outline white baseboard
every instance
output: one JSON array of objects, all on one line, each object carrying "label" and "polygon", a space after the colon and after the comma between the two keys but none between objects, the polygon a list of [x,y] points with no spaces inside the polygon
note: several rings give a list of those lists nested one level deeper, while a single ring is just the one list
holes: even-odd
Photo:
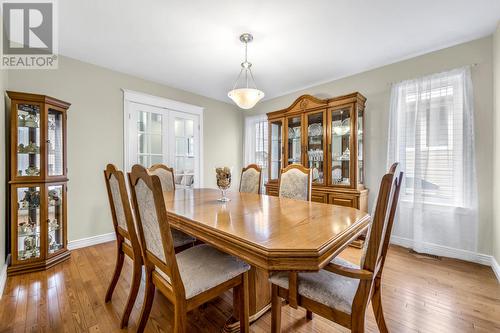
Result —
[{"label": "white baseboard", "polygon": [[68,242],[68,248],[69,250],[73,250],[81,248],[95,245],[115,240],[116,236],[114,232],[110,233],[108,233],[90,237],[75,240],[71,241]]},{"label": "white baseboard", "polygon": [[[483,265],[490,266],[495,274],[500,283],[500,267],[498,263],[493,256],[465,250],[448,247],[431,243],[423,243],[424,252],[427,253],[443,257],[453,258],[471,262],[478,263]],[[407,248],[413,248],[414,243],[411,239],[395,236],[391,236],[391,244],[398,245]]]},{"label": "white baseboard", "polygon": [[498,281],[500,282],[500,266],[496,259],[492,255],[491,260],[491,267],[496,276]]},{"label": "white baseboard", "polygon": [[2,298],[3,292],[6,284],[7,276],[7,270],[8,264],[9,263],[5,262],[0,269],[0,299]]}]

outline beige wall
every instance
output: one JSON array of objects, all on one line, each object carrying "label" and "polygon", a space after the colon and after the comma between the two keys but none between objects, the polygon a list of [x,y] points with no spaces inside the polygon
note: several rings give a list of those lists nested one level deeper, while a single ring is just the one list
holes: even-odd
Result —
[{"label": "beige wall", "polygon": [[378,187],[381,175],[385,172],[386,166],[390,88],[391,83],[413,78],[454,68],[465,65],[478,64],[472,68],[472,76],[474,88],[476,123],[476,145],[479,192],[480,218],[478,250],[482,253],[492,254],[492,191],[491,180],[493,175],[492,152],[493,132],[492,47],[492,36],[470,42],[372,70],[328,83],[319,85],[261,103],[250,114],[264,113],[289,106],[297,97],[303,94],[311,94],[321,98],[332,97],[357,91],[367,97],[366,114],[366,140],[365,147],[367,168],[366,173],[367,185],[370,190],[370,207],[375,197],[375,193]]},{"label": "beige wall", "polygon": [[[74,240],[112,232],[112,228],[102,172],[106,164],[112,162],[123,168],[123,96],[121,87],[204,107],[204,163],[203,167],[205,187],[215,187],[214,170],[215,165],[231,165],[237,170],[241,169],[242,126],[242,113],[232,105],[120,73],[65,57],[60,57],[58,70],[25,70],[9,71],[8,90],[46,94],[72,103],[68,116],[68,166],[69,170],[68,213],[68,240]],[[240,178],[235,174],[235,188]]]},{"label": "beige wall", "polygon": [[493,205],[494,209],[493,234],[493,244],[494,250],[493,254],[499,264],[500,262],[500,173],[499,175],[500,167],[500,21],[493,36],[494,40],[493,60],[494,64],[494,94],[495,108],[494,131],[495,135],[494,148],[494,170],[496,171],[494,174],[494,190]]},{"label": "beige wall", "polygon": [[[0,192],[0,277],[1,275],[1,271],[5,262],[6,251],[6,212],[5,208],[6,200],[6,192],[5,171],[6,165],[5,163],[6,159],[5,130],[6,130],[5,123],[5,105],[4,101],[0,101],[0,140],[3,142],[0,145],[0,187],[1,185]],[[8,72],[0,69],[0,91],[4,91],[7,86]]]}]

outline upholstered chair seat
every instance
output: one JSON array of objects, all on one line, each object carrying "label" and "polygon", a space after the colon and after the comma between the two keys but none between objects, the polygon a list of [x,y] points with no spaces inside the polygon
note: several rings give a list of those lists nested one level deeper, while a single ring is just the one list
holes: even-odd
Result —
[{"label": "upholstered chair seat", "polygon": [[[176,259],[180,274],[185,290],[186,299],[189,299],[208,290],[234,278],[250,269],[250,266],[242,261],[232,256],[222,252],[208,245],[199,245],[188,249],[176,255]],[[156,271],[170,283],[169,277],[160,270]]]},{"label": "upholstered chair seat", "polygon": [[173,229],[172,230],[172,236],[174,244],[174,248],[178,248],[187,245],[193,244],[197,241],[196,240],[195,238],[187,234],[177,230]]},{"label": "upholstered chair seat", "polygon": [[255,164],[251,164],[244,168],[242,170],[240,181],[240,192],[247,193],[253,193],[257,194],[260,193],[261,177],[261,168]]},{"label": "upholstered chair seat", "polygon": [[[325,270],[320,270],[319,272],[309,273],[298,273],[298,294],[337,310],[350,314],[351,313],[352,305],[360,280],[351,278],[333,273]],[[279,272],[274,274],[270,277],[270,281],[274,284],[282,288],[289,289],[289,272]],[[333,263],[350,268],[360,268],[358,266],[339,258],[334,258]]]}]

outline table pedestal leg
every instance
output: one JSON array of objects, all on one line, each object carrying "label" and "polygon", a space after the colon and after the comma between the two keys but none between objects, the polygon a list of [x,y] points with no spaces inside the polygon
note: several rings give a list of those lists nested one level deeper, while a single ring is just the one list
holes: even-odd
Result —
[{"label": "table pedestal leg", "polygon": [[[252,323],[258,319],[272,307],[270,303],[271,297],[271,286],[269,280],[269,273],[265,270],[258,268],[252,266],[249,272],[249,301],[250,313],[249,322]],[[226,323],[222,331],[228,333],[239,332],[239,319],[234,314]],[[238,307],[238,300],[233,297],[233,307]]]}]

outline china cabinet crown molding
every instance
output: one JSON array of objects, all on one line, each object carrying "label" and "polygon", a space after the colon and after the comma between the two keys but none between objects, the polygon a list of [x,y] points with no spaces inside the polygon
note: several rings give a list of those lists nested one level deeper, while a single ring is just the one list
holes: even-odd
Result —
[{"label": "china cabinet crown molding", "polygon": [[352,207],[367,211],[368,191],[364,185],[364,153],[362,148],[364,132],[364,113],[366,98],[358,92],[326,99],[322,99],[309,95],[303,95],[299,97],[287,108],[267,113],[269,125],[269,158],[268,163],[269,173],[269,180],[265,185],[267,195],[278,195],[278,186],[279,170],[294,162],[313,169],[312,201]]},{"label": "china cabinet crown molding", "polygon": [[45,95],[6,91],[9,123],[7,141],[8,153],[7,166],[9,177],[8,213],[10,222],[8,229],[11,260],[7,275],[13,275],[46,269],[68,258],[70,254],[67,248],[67,131],[67,113],[70,103]]}]

